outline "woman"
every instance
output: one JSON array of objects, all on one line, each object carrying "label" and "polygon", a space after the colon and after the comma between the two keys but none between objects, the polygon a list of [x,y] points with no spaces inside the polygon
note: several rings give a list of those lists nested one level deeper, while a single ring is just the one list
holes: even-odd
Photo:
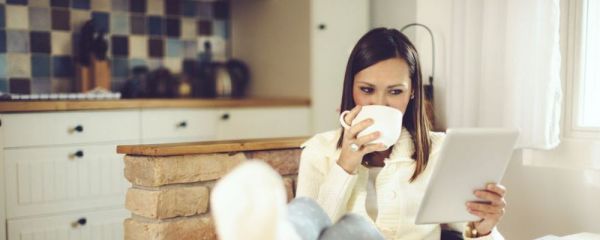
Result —
[{"label": "woman", "polygon": [[465,206],[470,213],[480,217],[480,221],[460,224],[428,225],[415,225],[414,220],[441,143],[445,134],[431,132],[428,120],[425,114],[421,72],[417,51],[408,38],[395,29],[378,28],[370,31],[359,40],[350,55],[345,74],[341,110],[351,110],[344,120],[350,124],[364,105],[383,105],[395,108],[404,113],[402,134],[395,145],[386,150],[384,145],[368,143],[378,138],[380,133],[376,132],[357,138],[357,134],[372,124],[371,118],[364,120],[346,129],[336,130],[318,134],[303,144],[304,149],[301,156],[297,190],[297,197],[309,197],[315,199],[334,221],[347,212],[354,212],[370,219],[387,239],[440,239],[443,228],[462,232],[464,238],[495,239],[504,239],[495,228],[504,213],[505,202],[504,198],[505,188],[497,184],[491,184],[474,193],[477,197],[490,203],[467,202]]}]

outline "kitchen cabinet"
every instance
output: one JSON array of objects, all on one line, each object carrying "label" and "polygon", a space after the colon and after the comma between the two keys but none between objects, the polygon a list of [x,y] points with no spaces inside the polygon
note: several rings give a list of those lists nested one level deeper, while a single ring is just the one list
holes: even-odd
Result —
[{"label": "kitchen cabinet", "polygon": [[7,224],[8,228],[8,239],[15,240],[112,240],[123,239],[124,234],[123,229],[123,221],[131,215],[126,209],[117,209],[115,210],[95,211],[56,215],[55,216],[31,218],[27,219],[9,220]]},{"label": "kitchen cabinet", "polygon": [[[124,207],[125,194],[129,184],[124,177],[122,155],[116,153],[116,145],[168,143],[213,140],[307,136],[311,135],[310,106],[280,106],[254,107],[176,108],[142,108],[115,110],[98,110],[10,113],[0,114],[0,222],[0,240],[8,236],[8,240],[21,239],[121,239],[123,235],[122,222],[128,215]],[[85,218],[85,224],[76,223]]]},{"label": "kitchen cabinet", "polygon": [[310,109],[306,107],[295,107],[281,108],[257,108],[229,109],[223,110],[219,112],[219,120],[217,126],[217,140],[262,138],[267,137],[272,138],[281,137],[304,136],[309,136],[311,132],[310,125]]},{"label": "kitchen cabinet", "polygon": [[216,126],[218,122],[217,117],[217,110],[211,109],[141,109],[141,139],[143,144],[150,144],[176,142],[189,142],[207,140],[213,140],[217,138]]}]

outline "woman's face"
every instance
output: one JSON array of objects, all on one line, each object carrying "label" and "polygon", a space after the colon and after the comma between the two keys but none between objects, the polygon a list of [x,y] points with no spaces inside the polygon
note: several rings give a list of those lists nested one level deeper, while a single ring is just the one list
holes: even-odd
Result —
[{"label": "woman's face", "polygon": [[362,70],[355,75],[353,87],[353,99],[357,105],[383,105],[395,108],[405,113],[409,101],[412,93],[412,88],[408,65],[402,58],[393,58],[384,60]]}]

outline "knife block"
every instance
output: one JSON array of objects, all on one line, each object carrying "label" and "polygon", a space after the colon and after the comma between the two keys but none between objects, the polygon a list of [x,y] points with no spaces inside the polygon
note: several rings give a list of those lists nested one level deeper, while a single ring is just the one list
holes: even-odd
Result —
[{"label": "knife block", "polygon": [[77,77],[78,79],[75,91],[80,92],[87,92],[97,88],[101,88],[106,90],[111,91],[111,77],[110,64],[107,58],[101,60],[91,56],[90,66],[77,65]]}]

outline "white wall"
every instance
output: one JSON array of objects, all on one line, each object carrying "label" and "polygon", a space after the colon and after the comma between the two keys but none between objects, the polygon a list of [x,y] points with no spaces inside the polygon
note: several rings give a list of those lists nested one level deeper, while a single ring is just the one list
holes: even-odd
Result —
[{"label": "white wall", "polygon": [[[416,0],[370,0],[370,26],[373,28],[380,27],[395,28],[399,30],[406,25],[416,21],[417,12],[416,10],[417,4]],[[414,29],[408,29],[405,33],[410,39],[414,38]]]},{"label": "white wall", "polygon": [[560,236],[581,232],[591,232],[600,233],[600,171],[594,170],[555,168],[523,165],[520,151],[514,155],[502,183],[508,188],[506,199],[508,203],[506,214],[498,228],[506,239],[531,239],[550,234]]}]

